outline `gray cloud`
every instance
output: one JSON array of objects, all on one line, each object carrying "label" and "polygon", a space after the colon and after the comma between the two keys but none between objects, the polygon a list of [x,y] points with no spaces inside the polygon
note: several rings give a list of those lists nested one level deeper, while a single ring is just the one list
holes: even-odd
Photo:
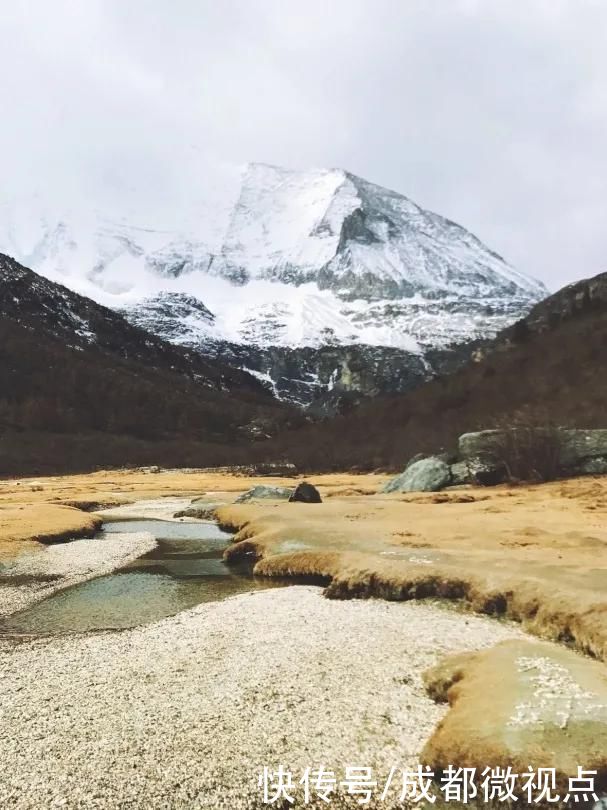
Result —
[{"label": "gray cloud", "polygon": [[38,188],[62,201],[82,194],[106,207],[127,202],[142,213],[179,210],[192,197],[212,196],[231,165],[258,160],[294,167],[341,166],[395,190],[463,224],[521,269],[543,279],[551,287],[607,269],[607,91],[607,4],[598,0],[340,0],[297,3],[293,0],[128,0],[20,0],[1,8],[0,105],[4,113],[0,134],[3,195]]}]

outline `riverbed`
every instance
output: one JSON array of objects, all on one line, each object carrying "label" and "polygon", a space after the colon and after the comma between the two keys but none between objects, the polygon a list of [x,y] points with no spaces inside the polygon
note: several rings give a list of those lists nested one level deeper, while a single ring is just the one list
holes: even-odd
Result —
[{"label": "riverbed", "polygon": [[[589,751],[605,734],[587,734],[588,701],[593,707],[591,723],[606,726],[596,708],[605,706],[601,665],[556,645],[535,641],[517,625],[453,608],[443,601],[397,602],[326,599],[322,588],[294,585],[267,588],[248,581],[242,592],[209,601],[199,595],[221,579],[252,575],[225,569],[217,550],[229,549],[234,560],[258,556],[257,573],[312,573],[330,580],[329,595],[419,598],[436,590],[482,610],[503,612],[509,603],[500,594],[515,596],[511,616],[532,596],[537,609],[526,622],[532,630],[550,629],[549,617],[572,597],[589,622],[603,558],[605,487],[596,482],[406,498],[367,494],[357,479],[324,479],[322,505],[266,504],[221,507],[220,520],[239,536],[202,538],[160,538],[135,530],[140,520],[177,522],[172,514],[194,498],[229,503],[252,481],[219,476],[112,474],[39,482],[24,501],[22,481],[5,485],[12,521],[5,524],[6,548],[23,547],[21,581],[5,601],[6,583],[0,582],[0,610],[20,592],[38,619],[64,594],[70,607],[56,605],[62,622],[74,612],[81,590],[95,607],[82,612],[97,617],[85,627],[58,625],[0,638],[0,748],[5,776],[0,785],[0,805],[13,807],[246,808],[261,807],[260,770],[284,766],[296,781],[308,767],[326,767],[340,780],[348,766],[368,766],[380,782],[392,768],[413,768],[441,745],[452,763],[474,742],[473,756],[485,766],[488,751],[498,750],[500,762],[510,761],[514,746],[525,764],[546,765],[546,758],[536,744],[525,747],[528,731],[552,747],[557,734],[564,758],[594,763]],[[21,509],[38,533],[53,511],[58,536],[75,523],[74,510],[54,503],[60,494],[65,503],[106,504],[145,497],[152,502],[114,507],[104,534],[54,546],[24,545],[13,527]],[[452,709],[427,697],[421,674],[453,652],[488,650],[481,656],[468,657]],[[155,587],[165,579],[199,589],[195,602],[159,598]],[[554,723],[550,710],[561,707],[563,681],[575,697],[565,727]],[[593,629],[585,638],[599,650],[601,622],[570,625],[573,630]],[[534,686],[542,666],[560,674],[548,691]],[[114,586],[146,575],[154,593],[129,586],[119,595]],[[540,718],[531,728],[511,725],[522,713]],[[111,603],[131,619],[120,622],[104,613]],[[393,796],[366,806],[399,807]],[[127,517],[132,521],[129,532],[109,525]]]},{"label": "riverbed", "polygon": [[[179,521],[155,518],[107,521],[103,529],[90,539],[77,541],[79,549],[99,554],[115,540],[127,543],[131,537],[148,537],[151,541],[142,554],[113,571],[64,587],[56,572],[43,574],[45,557],[53,554],[53,549],[43,549],[27,563],[23,560],[3,566],[5,583],[23,581],[24,571],[33,571],[24,585],[39,586],[55,590],[25,609],[16,611],[0,620],[0,634],[23,635],[94,631],[135,627],[166,618],[204,602],[220,600],[237,594],[293,584],[290,580],[255,577],[244,563],[228,565],[223,561],[223,553],[232,537],[209,521]],[[143,513],[156,511],[145,504],[133,507]],[[69,544],[62,547],[69,551]]]},{"label": "riverbed", "polygon": [[366,765],[385,776],[392,765],[414,766],[422,746],[447,709],[427,698],[421,679],[422,671],[449,652],[488,647],[500,640],[520,636],[519,628],[421,603],[392,604],[379,601],[334,602],[324,599],[319,587],[295,586],[245,594],[204,604],[146,627],[130,630],[42,638],[24,643],[0,642],[0,696],[3,713],[0,740],[3,774],[0,784],[0,805],[29,810],[34,807],[107,808],[245,808],[262,806],[257,778],[264,765],[285,767],[301,775],[306,766],[330,768],[341,774],[347,765]]}]

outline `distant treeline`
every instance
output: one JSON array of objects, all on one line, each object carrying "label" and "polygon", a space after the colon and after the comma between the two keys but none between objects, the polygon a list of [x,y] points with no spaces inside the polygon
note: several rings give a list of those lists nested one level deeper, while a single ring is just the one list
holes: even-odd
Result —
[{"label": "distant treeline", "polygon": [[303,472],[349,469],[400,469],[414,453],[453,449],[460,433],[492,426],[525,408],[542,420],[569,427],[607,427],[607,301],[582,295],[563,316],[548,315],[538,324],[515,325],[507,332],[507,340],[457,371],[434,380],[408,394],[373,400],[348,414],[321,423],[303,424],[302,417],[250,392],[238,397],[203,387],[185,375],[129,363],[95,350],[83,352],[40,337],[10,321],[0,319],[0,474],[64,472],[110,466],[149,464],[198,467],[289,460]]}]

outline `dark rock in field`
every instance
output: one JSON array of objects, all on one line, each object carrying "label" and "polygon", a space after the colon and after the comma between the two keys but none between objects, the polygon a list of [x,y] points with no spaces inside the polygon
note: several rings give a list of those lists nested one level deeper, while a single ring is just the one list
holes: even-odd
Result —
[{"label": "dark rock in field", "polygon": [[320,494],[314,486],[306,482],[299,483],[289,499],[289,502],[316,503],[321,503],[322,501]]},{"label": "dark rock in field", "polygon": [[470,484],[484,486],[494,486],[503,483],[508,480],[508,470],[504,463],[487,452],[483,456],[470,457],[451,465],[452,483],[457,484]]},{"label": "dark rock in field", "polygon": [[449,466],[440,458],[432,456],[414,462],[402,473],[389,481],[382,489],[383,493],[398,492],[412,492],[437,491],[451,483],[451,474]]},{"label": "dark rock in field", "polygon": [[508,481],[508,470],[504,464],[496,463],[494,464],[477,461],[477,463],[469,463],[470,477],[470,483],[482,486],[494,486]]},{"label": "dark rock in field", "polygon": [[259,499],[288,500],[293,494],[293,488],[258,485],[246,491],[236,498],[235,503],[244,503]]},{"label": "dark rock in field", "polygon": [[478,458],[473,458],[468,460],[456,462],[450,466],[451,474],[451,484],[455,486],[470,484],[484,486],[493,486],[507,481],[507,469],[503,464],[489,460],[485,460]]}]

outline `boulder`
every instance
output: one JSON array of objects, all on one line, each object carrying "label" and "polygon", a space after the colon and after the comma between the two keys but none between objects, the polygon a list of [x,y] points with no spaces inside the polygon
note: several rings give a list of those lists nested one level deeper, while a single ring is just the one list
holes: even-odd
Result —
[{"label": "boulder", "polygon": [[405,467],[405,471],[407,469],[414,464],[428,457],[427,454],[422,453],[418,453],[416,454],[410,458]]},{"label": "boulder", "polygon": [[575,466],[584,459],[607,458],[607,429],[582,430],[578,429],[568,429],[562,431],[561,461],[565,468]]},{"label": "boulder", "polygon": [[504,464],[487,462],[479,459],[468,461],[468,466],[470,478],[470,483],[482,486],[494,486],[508,481],[508,470]]},{"label": "boulder", "polygon": [[482,486],[494,486],[502,483],[506,481],[508,476],[506,467],[502,464],[493,462],[489,459],[475,458],[451,464],[450,468],[451,474],[451,485],[457,485],[470,484]]},{"label": "boulder", "polygon": [[[594,429],[590,430],[576,429],[563,429],[558,431],[560,436],[560,463],[565,471],[574,471],[588,459],[607,459],[607,429]],[[460,436],[458,441],[459,457],[463,460],[471,461],[478,459],[484,460],[492,457],[495,453],[496,441],[499,437],[501,430],[485,430],[476,432],[466,433]]]},{"label": "boulder", "polygon": [[457,486],[471,483],[471,472],[467,461],[460,461],[450,465],[451,481],[451,485]]},{"label": "boulder", "polygon": [[458,440],[458,451],[459,457],[463,460],[477,460],[493,453],[496,439],[501,432],[497,430],[485,430],[481,431],[466,433],[461,435]]},{"label": "boulder", "polygon": [[437,491],[451,483],[451,472],[448,464],[439,457],[428,457],[415,462],[409,466],[404,472],[392,479],[383,487],[382,492],[386,493],[395,492],[420,492]]},{"label": "boulder", "polygon": [[307,482],[301,482],[296,488],[289,498],[289,502],[316,503],[321,503],[322,501],[320,494],[316,488]]},{"label": "boulder", "polygon": [[224,504],[208,504],[205,506],[191,506],[179,511],[175,512],[173,516],[175,518],[185,517],[203,520],[215,520],[215,509]]},{"label": "boulder", "polygon": [[578,475],[607,475],[607,457],[598,457],[594,458],[588,458],[583,460],[573,468],[573,472]]},{"label": "boulder", "polygon": [[288,500],[293,493],[293,488],[259,485],[250,489],[238,496],[234,502],[237,503],[246,503],[255,500],[261,499],[284,500]]}]

